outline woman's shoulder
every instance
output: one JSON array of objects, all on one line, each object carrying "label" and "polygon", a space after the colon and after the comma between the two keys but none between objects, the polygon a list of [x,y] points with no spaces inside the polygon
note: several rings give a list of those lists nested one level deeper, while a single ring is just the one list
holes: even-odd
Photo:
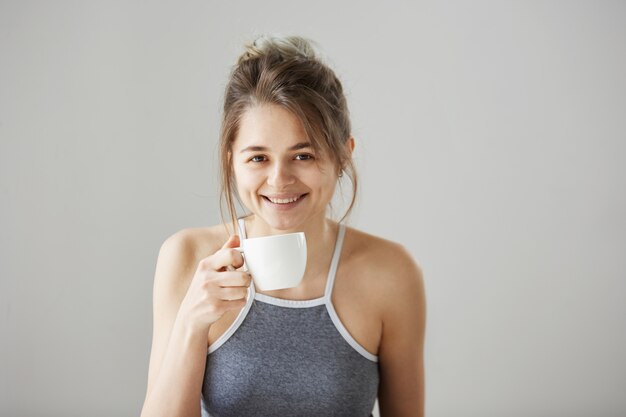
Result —
[{"label": "woman's shoulder", "polygon": [[177,306],[187,290],[199,262],[219,250],[228,237],[227,229],[221,225],[207,227],[192,227],[179,230],[168,236],[160,246],[155,273],[155,291],[162,297],[161,303],[165,305],[170,304]]},{"label": "woman's shoulder", "polygon": [[376,269],[381,268],[394,268],[394,265],[402,266],[407,263],[416,263],[411,253],[403,244],[351,227],[346,226],[345,245],[350,256]]},{"label": "woman's shoulder", "polygon": [[[182,277],[186,278],[197,268],[198,262],[203,259],[219,250],[228,238],[228,231],[224,225],[215,225],[217,226],[199,227],[190,227],[179,230],[173,233],[166,238],[160,246],[157,264],[157,279],[161,276],[168,280],[178,281]],[[160,271],[166,272],[159,275]]]},{"label": "woman's shoulder", "polygon": [[174,252],[181,256],[191,259],[201,259],[212,254],[220,249],[229,236],[227,228],[222,224],[217,225],[201,227],[190,227],[179,230],[168,236],[162,244],[161,251]]},{"label": "woman's shoulder", "polygon": [[411,253],[403,244],[378,236],[350,227],[346,227],[345,245],[346,255],[352,268],[358,271],[360,279],[366,280],[369,288],[381,295],[397,294],[403,291],[413,291],[422,284],[422,269]]}]

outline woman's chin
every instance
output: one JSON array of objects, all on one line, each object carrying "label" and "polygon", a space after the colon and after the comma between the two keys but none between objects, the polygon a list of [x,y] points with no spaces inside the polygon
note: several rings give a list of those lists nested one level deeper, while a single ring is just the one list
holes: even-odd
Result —
[{"label": "woman's chin", "polygon": [[283,213],[275,214],[277,213],[265,213],[256,216],[256,219],[261,220],[265,223],[264,228],[268,228],[268,233],[275,234],[285,234],[304,230],[307,222],[305,218],[301,216],[288,215]]}]

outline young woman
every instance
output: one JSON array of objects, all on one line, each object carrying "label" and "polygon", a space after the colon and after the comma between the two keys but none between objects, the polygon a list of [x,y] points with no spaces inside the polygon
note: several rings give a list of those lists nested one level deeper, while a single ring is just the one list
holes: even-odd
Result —
[{"label": "young woman", "polygon": [[[230,222],[207,228],[183,229],[164,241],[158,257],[154,286],[154,330],[147,391],[141,417],[174,416],[369,416],[378,397],[381,417],[423,416],[424,405],[423,347],[425,324],[425,300],[421,270],[402,245],[362,232],[332,219],[327,213],[337,184],[349,177],[353,191],[347,217],[356,200],[357,178],[351,156],[356,141],[351,135],[348,107],[339,79],[318,57],[309,41],[298,37],[261,37],[248,47],[235,66],[226,89],[221,137],[222,192],[230,212]],[[302,231],[306,234],[308,258],[305,274],[298,287],[264,292],[255,288],[252,277],[243,270],[243,256],[236,250],[242,238],[288,233]],[[234,201],[238,200],[250,213],[237,218]]]}]

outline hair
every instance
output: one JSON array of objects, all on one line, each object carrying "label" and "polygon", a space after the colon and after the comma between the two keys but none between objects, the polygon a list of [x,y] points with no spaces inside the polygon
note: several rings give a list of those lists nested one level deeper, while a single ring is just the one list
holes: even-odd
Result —
[{"label": "hair", "polygon": [[234,179],[232,161],[232,146],[238,132],[241,119],[247,110],[265,104],[279,105],[296,116],[301,122],[314,150],[331,158],[340,177],[344,171],[352,184],[352,196],[349,206],[340,222],[348,217],[356,203],[357,189],[357,174],[350,152],[345,145],[351,134],[351,126],[347,104],[342,85],[333,71],[320,58],[313,41],[299,36],[261,36],[248,45],[232,69],[228,83],[225,90],[219,152],[221,184],[220,197],[220,213],[224,222],[224,199],[232,222],[233,230],[237,230],[237,217],[234,197],[243,208]]}]

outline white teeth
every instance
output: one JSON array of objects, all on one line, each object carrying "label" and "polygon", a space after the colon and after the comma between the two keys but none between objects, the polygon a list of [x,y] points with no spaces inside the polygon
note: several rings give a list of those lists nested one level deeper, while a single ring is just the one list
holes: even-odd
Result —
[{"label": "white teeth", "polygon": [[289,203],[294,202],[300,198],[300,196],[289,199],[276,199],[268,197],[267,197],[272,203],[279,204],[285,204]]}]

